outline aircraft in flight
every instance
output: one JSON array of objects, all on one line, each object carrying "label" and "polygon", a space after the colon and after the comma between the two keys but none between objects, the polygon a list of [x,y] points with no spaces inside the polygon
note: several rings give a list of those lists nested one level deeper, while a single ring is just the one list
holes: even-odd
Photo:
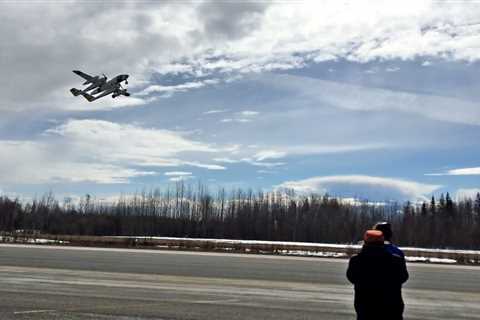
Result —
[{"label": "aircraft in flight", "polygon": [[126,89],[125,89],[120,85],[124,80],[127,85],[129,75],[123,74],[117,76],[107,81],[107,77],[103,74],[103,77],[97,76],[91,76],[78,70],[73,70],[74,73],[80,76],[86,80],[82,85],[86,85],[91,84],[83,90],[73,88],[69,91],[75,96],[81,95],[90,102],[94,101],[103,97],[107,95],[112,94],[112,99],[121,95],[130,96]]}]

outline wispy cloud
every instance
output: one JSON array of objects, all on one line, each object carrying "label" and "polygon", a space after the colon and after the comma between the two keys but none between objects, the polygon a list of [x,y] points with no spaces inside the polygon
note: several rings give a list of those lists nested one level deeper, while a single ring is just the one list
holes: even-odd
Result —
[{"label": "wispy cloud", "polygon": [[232,164],[245,163],[254,166],[262,167],[271,168],[285,165],[287,163],[283,162],[266,162],[258,160],[252,159],[254,158],[248,158],[234,159],[223,157],[225,158],[214,158],[213,160],[217,162],[224,163]]},{"label": "wispy cloud", "polygon": [[263,150],[261,151],[256,153],[254,156],[257,160],[258,161],[262,161],[268,159],[273,159],[284,158],[287,154],[287,153],[283,151],[271,150]]},{"label": "wispy cloud", "polygon": [[259,115],[259,112],[258,111],[247,110],[237,113],[241,116],[246,117],[253,117]]},{"label": "wispy cloud", "polygon": [[475,125],[480,125],[480,110],[477,103],[467,100],[436,95],[406,92],[355,85],[291,75],[281,75],[274,78],[264,77],[260,81],[269,82],[279,88],[294,90],[304,98],[341,109],[353,111],[378,112],[394,111],[420,115],[430,119],[448,122]]},{"label": "wispy cloud", "polygon": [[219,80],[215,79],[210,79],[206,80],[189,82],[181,84],[168,86],[164,85],[151,85],[136,94],[139,96],[143,96],[150,95],[154,93],[159,93],[168,96],[176,92],[183,92],[187,91],[191,89],[196,89],[201,88],[207,85],[211,85],[219,83]]},{"label": "wispy cloud", "polygon": [[431,66],[433,64],[429,61],[427,60],[425,61],[421,64],[421,65],[425,67]]},{"label": "wispy cloud", "polygon": [[[1,149],[10,157],[0,157],[0,179],[4,182],[29,184],[66,181],[73,182],[86,181],[100,183],[128,183],[130,178],[155,174],[153,170],[139,170],[138,167],[168,167],[191,166],[212,170],[225,170],[223,166],[201,162],[182,155],[187,152],[196,152],[197,156],[203,154],[215,154],[219,149],[214,148],[207,144],[189,139],[188,135],[177,132],[141,127],[128,124],[122,124],[99,120],[70,120],[63,124],[47,130],[35,140],[8,141],[0,140]],[[10,175],[13,169],[15,176]],[[62,153],[56,152],[60,148]]]},{"label": "wispy cloud", "polygon": [[[50,146],[44,142],[24,141],[0,141],[0,148],[10,157],[0,157],[0,177],[4,183],[15,184],[27,184],[65,183],[92,182],[102,184],[109,184],[128,183],[132,178],[155,174],[155,172],[139,170],[120,164],[107,163],[84,159],[79,156],[72,156],[71,152],[76,150],[69,150],[63,149],[63,154],[54,151],[54,147]],[[11,172],[15,172],[14,176]]]},{"label": "wispy cloud", "polygon": [[383,144],[360,144],[356,145],[306,145],[284,146],[280,146],[269,149],[258,151],[254,156],[258,161],[262,161],[268,159],[276,159],[283,158],[287,156],[309,155],[328,154],[332,154],[353,152],[388,148],[388,146]]},{"label": "wispy cloud", "polygon": [[234,123],[232,122],[239,123],[245,123],[252,122],[252,120],[247,118],[225,118],[220,120],[221,123]]},{"label": "wispy cloud", "polygon": [[192,173],[191,172],[179,171],[169,171],[171,172],[166,172],[165,175],[169,177],[168,181],[173,182],[185,181],[188,180],[196,178],[192,175]]},{"label": "wispy cloud", "polygon": [[361,198],[372,200],[382,200],[403,199],[408,200],[425,199],[434,191],[440,188],[441,185],[426,184],[402,179],[361,175],[341,175],[339,176],[330,176],[314,177],[302,180],[288,181],[281,184],[276,187],[292,189],[301,192],[329,193],[336,196]]},{"label": "wispy cloud", "polygon": [[477,195],[480,194],[480,188],[461,188],[456,191],[455,197],[457,200],[472,199],[476,199]]},{"label": "wispy cloud", "polygon": [[168,172],[163,173],[167,176],[187,176],[192,175],[192,172],[178,171],[172,171]]},{"label": "wispy cloud", "polygon": [[385,69],[385,71],[390,72],[396,72],[400,70],[400,68],[398,67],[389,67]]},{"label": "wispy cloud", "polygon": [[214,110],[210,110],[203,113],[205,115],[209,115],[213,114],[224,113],[228,111],[228,109],[212,109]]},{"label": "wispy cloud", "polygon": [[[193,5],[189,2],[167,2],[150,6],[140,2],[107,7],[96,4],[72,8],[70,3],[2,5],[0,16],[1,41],[4,45],[0,68],[10,78],[0,84],[1,110],[33,109],[41,105],[47,108],[68,108],[73,98],[68,93],[68,89],[78,82],[69,72],[73,58],[78,67],[90,72],[117,74],[119,66],[129,69],[133,86],[136,82],[150,85],[136,94],[140,97],[156,94],[165,95],[206,86],[217,80],[199,80],[209,76],[217,76],[227,81],[243,74],[300,68],[310,63],[340,59],[362,62],[399,59],[403,60],[427,57],[449,60],[476,61],[480,59],[478,33],[480,29],[480,6],[477,2],[443,3],[424,1],[395,5],[378,2],[368,3],[328,1],[320,3],[314,1],[293,3],[273,2],[220,3],[207,1]],[[197,80],[174,86],[162,85],[152,80],[152,74],[167,75],[190,75]],[[32,74],[31,61],[41,60],[43,64],[35,66],[36,72]],[[26,16],[35,29],[22,28]],[[130,105],[141,105],[143,100],[130,100]],[[29,90],[16,90],[18,83]],[[94,47],[96,54],[84,54]],[[41,9],[42,17],[36,14]],[[61,25],[63,30],[54,27]]]},{"label": "wispy cloud", "polygon": [[445,172],[439,173],[428,173],[424,175],[433,176],[461,176],[476,175],[480,175],[480,167],[469,167],[471,168],[466,168],[452,169]]},{"label": "wispy cloud", "polygon": [[194,161],[184,161],[183,164],[205,169],[210,170],[219,171],[226,170],[227,168],[223,166],[215,164],[209,164],[201,163]]},{"label": "wispy cloud", "polygon": [[169,178],[169,181],[172,182],[186,181],[187,180],[193,179],[196,177],[192,176],[187,176],[181,175],[183,176],[177,176]]},{"label": "wispy cloud", "polygon": [[245,123],[252,122],[256,116],[257,118],[257,116],[261,113],[257,111],[247,110],[243,110],[245,111],[237,112],[230,117],[221,119],[220,122],[223,123]]}]

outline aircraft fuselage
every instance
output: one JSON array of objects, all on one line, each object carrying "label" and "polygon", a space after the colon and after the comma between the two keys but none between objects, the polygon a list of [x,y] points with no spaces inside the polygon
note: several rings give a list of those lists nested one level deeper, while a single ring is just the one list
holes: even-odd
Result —
[{"label": "aircraft fuselage", "polygon": [[[121,82],[125,81],[128,79],[129,75],[123,74],[124,75],[119,75],[104,83],[99,85],[95,90],[91,92],[91,94],[95,94],[99,93],[103,91],[107,91],[114,88],[117,88]],[[87,90],[88,89],[84,90],[87,91]]]}]

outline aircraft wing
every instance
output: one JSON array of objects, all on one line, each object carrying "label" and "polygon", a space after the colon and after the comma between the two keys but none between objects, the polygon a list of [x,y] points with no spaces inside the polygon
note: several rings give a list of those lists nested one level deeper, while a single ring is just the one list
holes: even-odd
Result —
[{"label": "aircraft wing", "polygon": [[84,90],[85,92],[88,91],[92,90],[100,86],[98,85],[100,84],[94,83],[92,84],[88,87],[85,89]]},{"label": "aircraft wing", "polygon": [[95,96],[94,95],[94,100],[96,100],[112,93],[118,89],[116,88],[111,88],[109,89],[108,89],[100,93],[99,95]]},{"label": "aircraft wing", "polygon": [[91,76],[78,70],[73,70],[73,74],[74,73],[85,79],[85,80],[92,81],[94,77]]}]

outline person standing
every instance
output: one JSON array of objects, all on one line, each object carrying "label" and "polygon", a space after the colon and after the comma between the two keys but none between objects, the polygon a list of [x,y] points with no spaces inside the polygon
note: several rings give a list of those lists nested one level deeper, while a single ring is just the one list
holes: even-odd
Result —
[{"label": "person standing", "polygon": [[377,230],[382,231],[385,241],[385,247],[391,254],[395,254],[401,256],[399,257],[405,258],[404,252],[395,245],[392,242],[392,238],[393,234],[391,226],[392,225],[388,222],[383,221],[385,222],[380,222],[376,223],[373,227],[373,229]]},{"label": "person standing", "polygon": [[354,305],[357,316],[357,320],[403,320],[404,304],[401,291],[403,283],[407,281],[409,276],[404,259],[395,254],[391,254],[385,247],[383,233],[378,230],[367,230],[364,235],[364,245],[359,253],[350,259],[347,271],[347,278],[354,286]]}]

